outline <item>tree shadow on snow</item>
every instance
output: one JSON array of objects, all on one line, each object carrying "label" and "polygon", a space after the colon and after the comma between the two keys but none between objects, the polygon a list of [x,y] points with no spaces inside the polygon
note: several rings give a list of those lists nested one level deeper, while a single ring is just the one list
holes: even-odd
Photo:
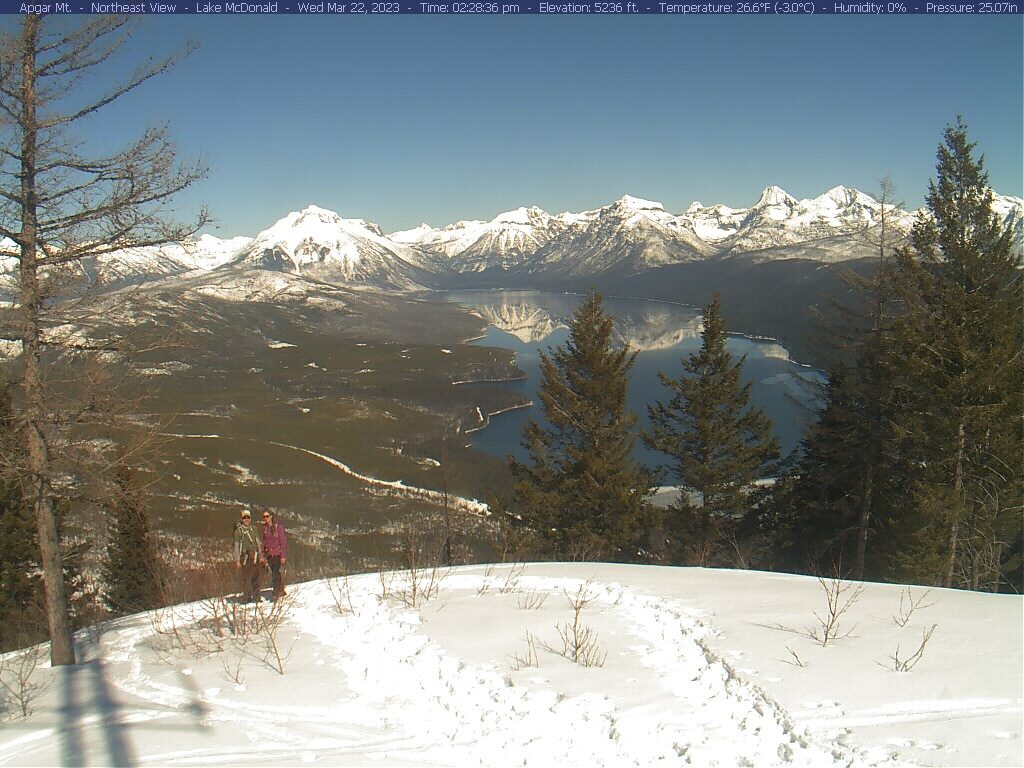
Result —
[{"label": "tree shadow on snow", "polygon": [[[127,732],[128,725],[124,722],[124,707],[117,702],[107,676],[105,663],[101,660],[93,660],[79,665],[59,667],[58,682],[61,689],[58,730],[61,742],[61,765],[72,768],[92,763],[121,767],[138,765]],[[85,731],[98,726],[102,737],[103,756],[98,760],[88,758]]]}]

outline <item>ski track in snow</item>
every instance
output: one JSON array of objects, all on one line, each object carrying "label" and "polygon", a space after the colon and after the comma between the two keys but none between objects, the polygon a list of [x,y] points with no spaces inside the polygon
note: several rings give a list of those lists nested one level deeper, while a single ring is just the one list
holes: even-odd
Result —
[{"label": "ski track in snow", "polygon": [[[437,504],[445,504],[445,495],[440,492],[429,489],[408,485],[401,481],[386,481],[356,472],[351,467],[328,455],[294,445],[268,440],[258,440],[254,438],[237,438],[212,434],[197,434],[163,433],[168,437],[174,437],[186,439],[229,439],[244,440],[249,442],[280,447],[303,453],[318,459],[334,467],[345,474],[366,484],[403,492],[411,496],[427,500]],[[446,501],[454,508],[479,516],[485,516],[489,514],[488,504],[449,493]]]},{"label": "ski track in snow", "polygon": [[[793,766],[852,765],[856,758],[845,745],[817,743],[793,725],[787,714],[760,690],[743,681],[699,639],[704,627],[658,598],[645,597],[615,585],[590,584],[600,602],[615,609],[645,645],[637,647],[644,665],[652,668],[674,696],[679,708],[663,717],[617,712],[613,699],[593,693],[567,698],[557,692],[517,685],[494,670],[455,659],[416,630],[420,617],[413,611],[393,610],[365,589],[353,594],[357,613],[327,621],[317,618],[333,612],[332,598],[324,592],[303,592],[294,618],[327,647],[334,647],[334,662],[363,701],[400,706],[408,746],[420,760],[427,753],[444,764],[516,765],[645,766],[658,762],[712,766]],[[584,582],[570,579],[523,578],[522,586],[536,590],[575,591]],[[445,581],[444,590],[479,590],[484,577],[457,574]],[[394,663],[381,666],[382,657]]]},{"label": "ski track in snow", "polygon": [[[719,648],[723,630],[689,600],[667,597],[609,579],[514,575],[514,594],[505,592],[516,567],[490,565],[485,573],[466,569],[443,571],[439,594],[417,611],[399,599],[410,587],[410,573],[366,574],[335,582],[335,594],[326,581],[293,585],[282,637],[294,642],[284,679],[251,655],[242,684],[226,676],[232,647],[211,657],[167,650],[167,626],[198,626],[210,608],[199,603],[113,620],[88,648],[92,662],[71,673],[80,681],[35,719],[31,730],[0,737],[0,764],[57,764],[118,764],[112,737],[134,765],[241,765],[320,764],[598,768],[669,765],[782,767],[901,766],[899,751],[951,752],[931,737],[897,730],[875,746],[849,742],[851,726],[897,724],[923,718],[945,728],[945,716],[1019,712],[1019,700],[974,693],[957,699],[906,697],[844,715],[837,702],[815,694],[816,708],[785,708],[726,659],[742,659],[741,652]],[[572,595],[584,588],[594,600],[586,615],[602,633],[602,646],[615,654],[603,668],[580,668],[544,649],[539,671],[510,663],[512,625],[537,627],[564,613],[509,613],[523,594]],[[990,735],[1007,743],[1004,765],[1020,735],[1004,728]],[[105,677],[117,695],[90,693],[93,678]],[[339,613],[337,595],[347,591],[349,609]],[[474,636],[474,627],[497,621],[497,625]],[[389,599],[380,597],[388,576]]]},{"label": "ski track in snow", "polygon": [[[327,706],[260,705],[261,726],[250,735],[247,753],[258,762],[293,758],[335,764],[344,756],[405,761],[417,764],[502,766],[646,766],[652,764],[718,766],[794,766],[801,767],[878,765],[845,745],[812,737],[794,725],[787,713],[758,688],[742,680],[700,639],[710,630],[671,601],[642,595],[615,584],[586,583],[599,602],[620,615],[641,645],[633,646],[643,665],[651,668],[674,699],[672,711],[618,711],[613,696],[590,693],[568,697],[556,691],[517,683],[492,668],[459,660],[421,633],[419,613],[378,597],[377,576],[352,578],[349,583],[353,614],[339,615],[327,588],[298,584],[288,622],[299,631],[299,645],[313,637],[352,693]],[[189,693],[180,687],[157,682],[144,672],[139,646],[155,634],[150,626],[122,630],[106,654],[108,662],[128,663],[131,672],[115,680],[116,686],[151,705],[137,716],[142,720],[169,716],[168,709],[187,708]],[[146,755],[143,762],[170,765],[238,763],[238,745],[225,745],[225,749],[178,750]],[[254,712],[250,703],[230,700],[230,683],[206,692],[214,702],[208,721],[251,725]],[[572,593],[585,583],[580,579],[523,577],[520,585],[531,590]],[[455,574],[446,579],[441,591],[479,590],[487,576]],[[181,621],[194,616],[181,606]]]}]

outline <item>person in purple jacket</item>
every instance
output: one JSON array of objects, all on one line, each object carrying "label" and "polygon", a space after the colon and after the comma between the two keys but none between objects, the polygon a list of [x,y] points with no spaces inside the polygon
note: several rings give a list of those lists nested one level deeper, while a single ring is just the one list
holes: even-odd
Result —
[{"label": "person in purple jacket", "polygon": [[263,524],[262,535],[263,556],[272,573],[273,589],[274,600],[285,595],[283,575],[283,568],[286,562],[287,550],[287,539],[284,526],[276,521],[273,513],[269,510],[263,510],[262,515]]}]

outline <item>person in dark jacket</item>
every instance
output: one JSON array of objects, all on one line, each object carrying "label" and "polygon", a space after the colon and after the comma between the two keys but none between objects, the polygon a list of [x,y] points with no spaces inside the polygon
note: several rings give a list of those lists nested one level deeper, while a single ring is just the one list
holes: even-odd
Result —
[{"label": "person in dark jacket", "polygon": [[273,595],[275,599],[285,595],[283,573],[287,555],[287,540],[284,525],[276,521],[273,513],[269,510],[263,510],[262,515],[263,520],[262,541],[263,555],[272,573],[273,589]]},{"label": "person in dark jacket", "polygon": [[241,514],[240,524],[235,528],[233,540],[236,567],[241,573],[241,586],[242,598],[247,602],[259,601],[259,589],[260,563],[263,558],[262,545],[260,534],[251,522],[251,512],[246,508]]}]

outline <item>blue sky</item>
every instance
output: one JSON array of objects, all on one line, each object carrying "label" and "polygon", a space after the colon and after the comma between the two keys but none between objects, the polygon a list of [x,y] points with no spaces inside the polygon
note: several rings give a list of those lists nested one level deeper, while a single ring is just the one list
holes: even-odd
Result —
[{"label": "blue sky", "polygon": [[532,203],[554,213],[598,207],[626,193],[659,201],[678,212],[694,200],[747,207],[769,183],[800,197],[814,196],[840,183],[872,192],[886,173],[909,208],[920,206],[944,126],[962,112],[986,160],[994,188],[1005,194],[1023,195],[1024,23],[1020,17],[538,17],[148,17],[121,60],[124,71],[145,52],[171,50],[190,39],[201,48],[167,75],[145,86],[88,124],[87,139],[105,143],[126,140],[145,124],[167,119],[184,154],[201,154],[210,164],[210,176],[181,199],[185,208],[208,202],[222,235],[254,234],[288,212],[312,203],[376,222],[389,232],[427,222],[437,227],[462,218],[491,218],[501,211]]}]

